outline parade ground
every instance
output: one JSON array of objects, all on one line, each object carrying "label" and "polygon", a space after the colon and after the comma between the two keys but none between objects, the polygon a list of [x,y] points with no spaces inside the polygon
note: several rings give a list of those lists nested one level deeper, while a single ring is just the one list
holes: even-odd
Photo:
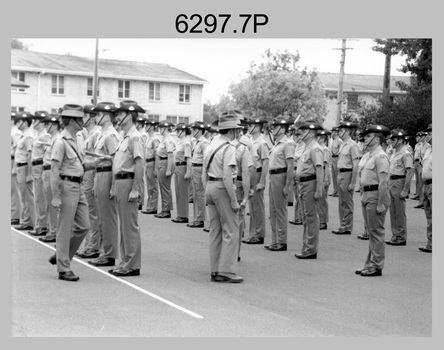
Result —
[{"label": "parade ground", "polygon": [[[81,278],[77,283],[57,280],[56,267],[49,264],[48,259],[55,251],[54,244],[46,244],[24,232],[11,228],[12,337],[432,337],[432,254],[422,253],[418,249],[426,244],[426,221],[423,209],[414,209],[417,201],[407,200],[408,233],[406,246],[386,246],[385,266],[381,277],[363,277],[355,274],[355,269],[362,268],[368,252],[368,242],[356,238],[364,230],[359,193],[354,193],[355,207],[354,229],[351,235],[337,236],[330,231],[338,227],[337,198],[329,197],[330,220],[327,230],[321,230],[317,260],[297,260],[293,254],[300,252],[302,245],[302,226],[288,225],[288,252],[273,252],[265,250],[262,245],[242,245],[238,273],[245,281],[240,284],[223,284],[210,281],[208,234],[199,228],[189,228],[184,225],[138,213],[142,242],[142,262],[141,275],[137,277],[119,278],[107,273],[108,268],[97,268],[89,265],[85,259],[73,258],[71,269]],[[385,223],[387,240],[391,237],[389,213]],[[270,243],[270,227],[268,219],[266,243]],[[294,207],[288,207],[289,219],[293,219]],[[268,191],[266,191],[266,213],[268,217]],[[192,204],[190,204],[190,219],[192,215]]]}]

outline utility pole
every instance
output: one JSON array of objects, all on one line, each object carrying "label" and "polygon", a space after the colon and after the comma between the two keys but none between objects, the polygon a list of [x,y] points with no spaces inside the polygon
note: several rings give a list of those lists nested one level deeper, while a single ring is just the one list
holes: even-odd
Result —
[{"label": "utility pole", "polygon": [[94,106],[97,105],[97,100],[98,80],[98,44],[99,40],[97,37],[96,41],[95,60],[94,65],[94,69],[93,88],[93,100],[92,102]]},{"label": "utility pole", "polygon": [[336,125],[339,125],[341,119],[342,113],[343,91],[344,68],[345,66],[345,57],[347,48],[346,47],[346,40],[348,39],[342,39],[341,57],[340,65],[340,69],[339,80],[337,105],[339,106],[337,108]]},{"label": "utility pole", "polygon": [[391,63],[392,49],[391,44],[391,40],[387,39],[385,54],[385,66],[384,70],[383,87],[383,103],[386,105],[390,103],[390,81]]}]

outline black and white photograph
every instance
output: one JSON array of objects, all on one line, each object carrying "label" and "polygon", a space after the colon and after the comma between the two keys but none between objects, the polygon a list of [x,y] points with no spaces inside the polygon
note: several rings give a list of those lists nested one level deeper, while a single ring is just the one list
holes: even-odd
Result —
[{"label": "black and white photograph", "polygon": [[[9,54],[4,65],[10,64],[10,180],[11,197],[5,206],[10,214],[7,260],[10,267],[8,338],[222,338],[245,339],[322,338],[423,339],[428,345],[440,333],[435,322],[440,298],[434,290],[442,281],[432,278],[433,258],[440,254],[440,243],[432,249],[432,127],[438,117],[433,115],[432,95],[439,98],[432,83],[432,54],[439,41],[432,31],[391,30],[357,31],[347,28],[340,33],[323,28],[314,35],[303,31],[291,33],[291,23],[281,23],[276,34],[268,32],[285,8],[215,8],[181,7],[164,14],[168,35],[125,30],[119,35],[91,27],[89,31],[33,34],[32,29],[11,31]],[[120,16],[102,22],[116,26],[125,16],[124,10]]]}]

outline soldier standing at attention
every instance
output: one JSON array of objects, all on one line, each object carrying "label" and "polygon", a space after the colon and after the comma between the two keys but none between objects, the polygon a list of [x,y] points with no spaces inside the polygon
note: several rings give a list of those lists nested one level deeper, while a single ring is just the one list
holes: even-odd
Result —
[{"label": "soldier standing at attention", "polygon": [[[82,258],[97,258],[99,255],[99,251],[102,233],[99,226],[98,209],[97,199],[93,192],[94,184],[96,173],[96,169],[92,169],[84,173],[83,184],[85,190],[85,194],[88,204],[90,225],[91,227],[82,244],[79,248],[77,255]],[[86,152],[93,152],[95,144],[101,132],[101,126],[96,124],[96,113],[92,105],[85,105],[84,108],[83,128],[84,132],[80,133],[85,154],[84,157],[85,162],[94,162],[95,158],[90,155],[86,154]]]},{"label": "soldier standing at attention", "polygon": [[329,196],[338,197],[338,166],[339,150],[342,143],[342,141],[338,136],[338,128],[333,126],[332,131],[332,142],[331,147],[332,159],[331,172],[332,174],[333,190],[332,194]]},{"label": "soldier standing at attention", "polygon": [[146,214],[157,214],[158,204],[158,187],[157,174],[155,165],[156,155],[156,151],[160,141],[155,132],[157,130],[157,126],[160,122],[150,119],[146,121],[147,139],[145,145],[145,155],[146,159],[145,168],[145,180],[147,197],[146,204],[146,209],[141,211],[141,213]]},{"label": "soldier standing at attention", "polygon": [[48,233],[47,212],[48,204],[44,193],[42,177],[43,169],[43,158],[45,147],[43,144],[49,142],[50,136],[46,131],[43,119],[49,115],[46,111],[35,111],[33,118],[33,127],[37,134],[34,141],[31,155],[34,199],[35,215],[35,223],[34,230],[29,231],[28,233],[34,236],[44,236]]},{"label": "soldier standing at attention", "polygon": [[420,247],[419,250],[426,253],[432,253],[432,125],[431,123],[425,131],[427,132],[427,136],[425,136],[424,143],[428,145],[422,157],[422,169],[423,195],[423,204],[426,218],[427,222],[427,243],[425,247]]},{"label": "soldier standing at attention", "polygon": [[123,137],[118,146],[112,163],[113,177],[110,195],[111,199],[116,196],[121,237],[120,242],[120,256],[121,260],[118,266],[108,271],[115,276],[121,277],[136,276],[140,276],[141,258],[141,239],[138,221],[138,203],[143,175],[144,150],[141,133],[136,130],[135,123],[139,113],[146,112],[135,101],[125,100],[120,103],[120,107],[116,111],[116,119],[123,132]]},{"label": "soldier standing at attention", "polygon": [[[142,137],[143,146],[144,145],[145,145],[147,141],[148,136],[145,127],[146,123],[148,119],[145,115],[139,115],[136,121],[136,128],[140,133]],[[138,210],[142,210],[145,198],[145,188],[144,179],[143,179],[140,190],[141,196],[138,205]]]},{"label": "soldier standing at attention", "polygon": [[277,116],[272,122],[271,127],[275,142],[269,153],[269,169],[270,176],[269,193],[270,221],[272,234],[271,237],[271,244],[263,247],[271,251],[287,251],[287,231],[288,219],[287,202],[290,191],[289,189],[293,182],[294,155],[295,151],[293,143],[290,143],[286,136],[292,121],[281,116]]},{"label": "soldier standing at attention", "polygon": [[16,119],[17,113],[15,112],[11,112],[11,225],[19,225],[20,223],[21,212],[20,199],[18,190],[17,175],[17,170],[15,162],[15,152],[17,147],[18,141],[21,137],[22,133],[17,127],[18,120]]},{"label": "soldier standing at attention", "polygon": [[422,199],[422,191],[423,187],[421,175],[421,165],[420,160],[421,148],[423,143],[422,141],[423,137],[423,133],[424,132],[420,131],[416,133],[416,144],[414,149],[415,181],[415,190],[416,192],[414,198],[411,199],[414,200],[420,200],[421,197]]},{"label": "soldier standing at attention", "polygon": [[413,172],[413,157],[407,147],[405,138],[406,132],[401,129],[395,129],[391,131],[390,139],[391,138],[394,150],[390,159],[390,172],[389,183],[390,205],[390,215],[392,238],[385,243],[394,246],[406,246],[407,230],[406,205],[405,200],[408,196]]},{"label": "soldier standing at attention", "polygon": [[174,165],[175,185],[176,203],[177,217],[171,220],[176,223],[188,223],[189,207],[189,196],[188,191],[191,174],[191,144],[188,137],[189,131],[187,124],[183,123],[176,124],[176,131],[179,141],[174,151],[173,156]]},{"label": "soldier standing at attention", "polygon": [[340,235],[351,234],[353,227],[353,221],[354,203],[353,198],[357,177],[357,171],[360,154],[357,144],[352,138],[356,130],[357,126],[349,122],[343,122],[338,127],[338,135],[343,141],[339,148],[338,167],[339,171],[338,178],[338,200],[340,226],[339,229],[332,230],[332,233]]},{"label": "soldier standing at attention", "polygon": [[58,279],[68,281],[76,281],[80,279],[71,270],[70,263],[87,233],[90,228],[88,206],[82,182],[85,171],[91,169],[95,164],[85,164],[77,146],[77,133],[83,129],[83,106],[72,104],[68,104],[63,107],[61,116],[64,129],[53,145],[51,157],[51,188],[53,196],[52,205],[59,213],[59,218],[56,237],[56,254],[50,257],[49,262],[53,265],[57,264]]},{"label": "soldier standing at attention", "polygon": [[323,151],[324,159],[324,163],[323,167],[324,171],[323,182],[323,192],[319,202],[319,210],[320,226],[320,230],[326,230],[329,219],[328,200],[327,202],[329,186],[331,182],[330,169],[332,163],[331,152],[330,148],[328,146],[328,138],[331,133],[327,130],[318,130],[317,137],[317,141]]},{"label": "soldier standing at attention", "polygon": [[249,237],[241,241],[247,244],[263,244],[266,232],[265,215],[265,209],[264,194],[269,165],[269,150],[268,145],[263,134],[267,120],[262,118],[252,118],[247,121],[249,127],[248,131],[251,136],[254,167],[253,174],[251,178],[252,186],[254,190],[253,195],[249,200],[250,214]]},{"label": "soldier standing at attention", "polygon": [[209,211],[210,227],[209,237],[210,241],[210,255],[211,281],[218,282],[238,283],[243,281],[242,277],[236,275],[239,238],[238,213],[240,207],[236,195],[236,188],[234,182],[237,173],[236,164],[236,148],[232,143],[240,126],[240,122],[235,114],[229,114],[225,112],[219,117],[219,130],[220,134],[208,147],[204,156],[202,179]]},{"label": "soldier standing at attention", "polygon": [[204,153],[210,143],[204,135],[205,131],[209,129],[207,125],[199,121],[192,124],[191,126],[193,137],[197,140],[192,151],[192,173],[193,195],[193,222],[186,225],[189,227],[198,227],[203,228],[205,219],[205,189],[202,182],[202,178]]},{"label": "soldier standing at attention", "polygon": [[97,258],[88,263],[95,266],[114,266],[119,254],[118,238],[118,215],[117,202],[116,198],[110,198],[110,192],[112,185],[113,178],[112,167],[113,161],[119,142],[117,132],[112,125],[115,119],[115,113],[117,109],[114,103],[106,102],[102,102],[93,108],[97,114],[96,121],[97,125],[101,128],[101,132],[96,141],[93,147],[94,153],[104,156],[98,159],[95,170],[95,174],[94,192],[97,203],[98,219],[98,223],[100,235],[97,240],[98,244],[97,250],[101,252]]},{"label": "soldier standing at attention", "polygon": [[296,168],[296,175],[299,185],[299,191],[302,203],[304,218],[303,244],[301,253],[294,254],[297,259],[316,259],[318,250],[320,222],[319,216],[320,204],[320,200],[323,194],[324,180],[324,155],[323,150],[316,140],[318,131],[323,130],[322,126],[313,121],[307,121],[298,127],[302,132],[301,139],[305,144],[305,148],[298,161]]},{"label": "soldier standing at attention", "polygon": [[48,204],[48,231],[45,237],[40,237],[39,240],[46,243],[52,243],[56,242],[56,237],[58,217],[58,211],[51,205],[53,197],[51,187],[51,155],[53,146],[56,140],[60,135],[60,125],[59,116],[55,114],[51,114],[43,119],[47,133],[52,137],[49,142],[50,146],[46,145],[43,160],[43,169],[42,178],[45,197]]},{"label": "soldier standing at attention", "polygon": [[295,165],[294,170],[293,187],[293,191],[295,199],[294,212],[294,219],[289,221],[290,224],[297,225],[303,225],[303,213],[302,202],[300,197],[299,188],[299,184],[298,180],[296,176],[297,167],[297,163],[300,157],[305,149],[305,143],[301,139],[302,134],[302,130],[300,130],[294,126],[294,140],[296,145],[295,149],[294,162]]},{"label": "soldier standing at attention", "polygon": [[22,230],[26,231],[33,230],[35,218],[35,212],[33,186],[32,167],[31,155],[35,136],[34,131],[31,127],[33,115],[27,112],[22,112],[16,116],[17,126],[22,133],[22,134],[17,143],[15,154],[15,160],[17,172],[17,180],[19,193],[20,203],[22,210],[20,224],[13,227],[18,230]]},{"label": "soldier standing at attention", "polygon": [[[425,131],[423,131],[421,140],[422,144],[420,148],[419,155],[419,162],[421,169],[421,173],[422,171],[423,163],[423,159],[426,152],[429,147],[430,149],[430,145],[427,141],[428,133]],[[417,205],[413,207],[419,209],[424,209],[424,203],[423,205],[424,199],[424,191],[423,193],[424,187],[422,181],[421,184],[422,189],[419,196],[419,201]]]},{"label": "soldier standing at attention", "polygon": [[356,270],[355,273],[365,277],[381,276],[385,258],[385,230],[384,226],[386,213],[390,205],[390,201],[388,188],[389,168],[389,160],[387,155],[382,149],[381,144],[384,140],[385,136],[390,133],[389,129],[384,126],[378,125],[369,125],[361,134],[364,138],[365,146],[369,151],[363,155],[359,170],[361,179],[361,204],[364,218],[369,234],[369,252],[363,269]]},{"label": "soldier standing at attention", "polygon": [[171,218],[171,210],[173,210],[172,194],[171,189],[171,180],[173,164],[173,153],[175,148],[175,144],[170,134],[174,124],[165,120],[159,122],[158,126],[161,139],[156,151],[156,157],[157,175],[160,191],[162,212],[153,216],[160,218]]}]

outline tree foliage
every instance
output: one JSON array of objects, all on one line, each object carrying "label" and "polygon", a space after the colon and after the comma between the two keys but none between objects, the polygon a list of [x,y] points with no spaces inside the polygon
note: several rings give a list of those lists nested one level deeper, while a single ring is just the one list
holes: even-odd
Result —
[{"label": "tree foliage", "polygon": [[391,129],[397,128],[401,128],[405,130],[411,135],[415,135],[417,131],[424,130],[432,121],[432,39],[375,39],[376,45],[373,50],[384,53],[390,52],[390,54],[401,54],[406,56],[405,64],[399,70],[405,73],[410,72],[412,77],[410,85],[400,82],[395,83],[405,94],[395,97],[392,104],[384,104],[380,100],[377,105],[367,106],[360,106],[358,109],[359,118],[355,118],[351,115],[345,114],[342,120],[352,120],[358,123],[361,129],[370,124],[381,124],[386,126]]},{"label": "tree foliage", "polygon": [[23,43],[19,40],[14,38],[12,39],[11,40],[11,48],[16,49],[24,50],[28,50],[28,47]]},{"label": "tree foliage", "polygon": [[294,119],[300,114],[302,119],[312,119],[323,122],[326,111],[326,103],[323,89],[316,72],[298,68],[299,54],[292,54],[287,51],[274,53],[267,49],[263,55],[267,62],[259,64],[252,63],[246,77],[238,83],[232,83],[229,88],[229,96],[224,97],[220,104],[225,104],[240,110],[247,116],[265,117],[269,120],[278,115],[287,114]]}]

